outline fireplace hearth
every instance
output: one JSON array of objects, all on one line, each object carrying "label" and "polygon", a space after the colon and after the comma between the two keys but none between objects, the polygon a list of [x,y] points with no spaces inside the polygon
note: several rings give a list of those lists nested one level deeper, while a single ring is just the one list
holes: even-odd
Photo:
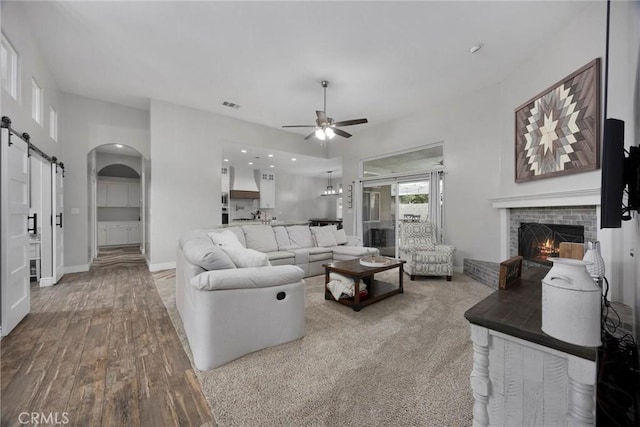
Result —
[{"label": "fireplace hearth", "polygon": [[547,258],[559,256],[559,251],[560,243],[564,242],[577,243],[584,243],[584,226],[574,225],[554,224],[532,223],[521,223],[518,229],[518,254],[528,261],[544,265],[553,265]]}]

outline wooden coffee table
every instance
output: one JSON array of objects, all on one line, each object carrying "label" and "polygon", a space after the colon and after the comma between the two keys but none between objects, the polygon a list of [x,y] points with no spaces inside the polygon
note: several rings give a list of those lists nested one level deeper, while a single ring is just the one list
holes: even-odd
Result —
[{"label": "wooden coffee table", "polygon": [[[359,311],[364,307],[399,293],[403,293],[403,266],[406,262],[405,260],[389,258],[388,263],[382,266],[371,267],[360,264],[360,259],[356,259],[344,261],[339,261],[328,264],[324,264],[325,270],[325,299],[336,301],[326,285],[330,282],[330,273],[334,272],[353,279],[354,281],[354,296],[350,298],[341,298],[336,302],[352,307],[354,311]],[[399,272],[399,280],[398,285],[374,279],[374,274],[393,269],[397,268]],[[367,284],[368,295],[360,297],[360,280]]]}]

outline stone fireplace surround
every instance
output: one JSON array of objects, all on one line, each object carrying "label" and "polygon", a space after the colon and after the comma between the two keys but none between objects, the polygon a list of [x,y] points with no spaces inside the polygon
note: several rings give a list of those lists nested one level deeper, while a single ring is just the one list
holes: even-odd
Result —
[{"label": "stone fireplace surround", "polygon": [[[606,265],[611,265],[611,236],[609,232],[598,229],[600,221],[600,188],[594,189],[501,197],[490,200],[494,209],[498,209],[500,217],[500,262],[518,254],[518,228],[521,222],[532,222],[575,225],[583,225],[585,229],[585,242],[599,240],[603,249],[602,255]],[[493,288],[497,288],[499,262],[465,259],[463,271],[475,279]]]}]

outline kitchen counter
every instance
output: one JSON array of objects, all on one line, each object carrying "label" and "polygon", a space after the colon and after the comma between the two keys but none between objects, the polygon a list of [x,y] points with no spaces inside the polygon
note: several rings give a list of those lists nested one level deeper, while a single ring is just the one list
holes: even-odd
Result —
[{"label": "kitchen counter", "polygon": [[273,221],[267,224],[260,221],[231,221],[230,224],[225,224],[220,227],[235,227],[245,225],[266,225],[279,226],[302,225],[308,225],[311,223],[308,221]]}]

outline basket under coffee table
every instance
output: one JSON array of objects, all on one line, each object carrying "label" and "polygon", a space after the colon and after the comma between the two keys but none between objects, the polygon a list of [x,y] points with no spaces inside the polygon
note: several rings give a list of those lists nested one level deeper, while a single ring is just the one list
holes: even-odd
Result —
[{"label": "basket under coffee table", "polygon": [[[325,270],[325,300],[332,300],[351,307],[355,311],[359,311],[364,307],[399,293],[403,293],[403,266],[407,261],[399,259],[387,258],[387,262],[383,265],[373,267],[362,265],[360,259],[356,259],[344,261],[339,261],[328,264],[324,264]],[[354,281],[354,296],[350,298],[341,298],[336,301],[326,285],[330,282],[330,275],[331,271],[353,279]],[[374,279],[374,274],[393,269],[398,268],[399,276],[398,285],[383,281]],[[367,286],[368,295],[360,298],[360,281],[364,282]]]}]

